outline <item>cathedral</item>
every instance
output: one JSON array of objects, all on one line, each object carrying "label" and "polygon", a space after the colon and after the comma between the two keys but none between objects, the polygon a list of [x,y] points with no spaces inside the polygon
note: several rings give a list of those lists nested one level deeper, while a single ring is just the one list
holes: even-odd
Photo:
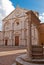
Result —
[{"label": "cathedral", "polygon": [[[3,24],[2,31],[0,31],[0,45],[3,46],[11,46],[9,45],[14,46],[27,46],[28,43],[30,38],[32,39],[30,40],[33,46],[34,45],[35,45],[44,43],[44,23],[40,23],[41,21],[39,19],[39,13],[35,11],[23,9],[24,8],[15,7],[17,8],[13,11],[6,17],[2,20],[2,26]],[[29,35],[30,35],[30,36],[29,37]]]}]

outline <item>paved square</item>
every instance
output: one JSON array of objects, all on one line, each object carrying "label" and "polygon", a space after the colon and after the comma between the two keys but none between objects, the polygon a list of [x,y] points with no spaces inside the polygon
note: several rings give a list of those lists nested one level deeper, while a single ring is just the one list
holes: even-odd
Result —
[{"label": "paved square", "polygon": [[0,65],[12,65],[15,61],[16,57],[21,54],[26,53],[26,49],[25,48],[15,47],[0,47]]}]

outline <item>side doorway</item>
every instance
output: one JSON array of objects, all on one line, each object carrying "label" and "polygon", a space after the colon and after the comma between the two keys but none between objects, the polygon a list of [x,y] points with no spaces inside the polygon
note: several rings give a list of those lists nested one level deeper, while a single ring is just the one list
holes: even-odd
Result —
[{"label": "side doorway", "polygon": [[8,40],[6,38],[5,42],[5,46],[7,46]]}]

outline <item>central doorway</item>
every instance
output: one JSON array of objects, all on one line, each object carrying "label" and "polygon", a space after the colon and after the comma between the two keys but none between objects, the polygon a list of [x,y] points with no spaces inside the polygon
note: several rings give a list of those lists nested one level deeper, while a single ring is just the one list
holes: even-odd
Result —
[{"label": "central doorway", "polygon": [[19,36],[15,36],[15,46],[19,46]]}]

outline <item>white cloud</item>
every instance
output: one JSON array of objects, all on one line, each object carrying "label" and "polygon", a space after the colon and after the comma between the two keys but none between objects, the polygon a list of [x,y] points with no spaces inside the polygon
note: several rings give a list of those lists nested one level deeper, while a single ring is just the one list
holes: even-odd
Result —
[{"label": "white cloud", "polygon": [[39,18],[43,24],[44,22],[44,13],[43,13],[39,15]]},{"label": "white cloud", "polygon": [[7,0],[2,0],[3,8],[5,10],[6,14],[7,15],[14,10],[14,6],[13,6],[11,1]]},{"label": "white cloud", "polygon": [[2,27],[2,19],[15,9],[14,6],[13,6],[11,1],[9,0],[0,0],[0,31]]}]

